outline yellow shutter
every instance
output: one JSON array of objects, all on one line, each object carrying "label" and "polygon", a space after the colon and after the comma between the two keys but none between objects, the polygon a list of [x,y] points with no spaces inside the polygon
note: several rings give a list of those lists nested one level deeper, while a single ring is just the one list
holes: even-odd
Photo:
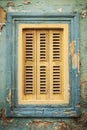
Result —
[{"label": "yellow shutter", "polygon": [[37,33],[37,100],[47,100],[49,96],[49,86],[50,88],[49,83],[49,54],[48,50],[49,44],[49,32],[46,30],[38,30]]},{"label": "yellow shutter", "polygon": [[68,90],[68,43],[68,25],[62,25],[44,24],[34,24],[30,25],[28,24],[22,25],[22,23],[19,27],[19,36],[18,55],[18,93],[19,103],[28,104],[53,104],[64,103],[68,103],[69,99]]},{"label": "yellow shutter", "polygon": [[63,92],[63,83],[62,85],[63,78],[64,76],[62,72],[63,66],[62,67],[63,62],[62,55],[63,57],[62,53],[63,49],[62,34],[62,31],[64,30],[59,29],[57,30],[51,30],[50,33],[50,100],[57,100],[61,99]]},{"label": "yellow shutter", "polygon": [[32,30],[27,30],[26,28],[23,32],[23,42],[24,40],[23,44],[24,48],[23,47],[24,51],[23,49],[24,55],[24,60],[23,58],[24,64],[23,62],[24,66],[24,90],[23,88],[24,95],[24,99],[32,100],[36,100],[36,31]]},{"label": "yellow shutter", "polygon": [[24,32],[24,36],[23,38],[25,46],[25,54],[24,52],[25,57],[24,62],[25,60],[24,71],[24,93],[26,98],[24,99],[33,100],[45,100],[43,101],[50,100],[58,100],[62,98],[63,94],[63,83],[62,85],[63,78],[62,68],[63,69],[62,63],[63,65],[62,54],[62,47],[63,49],[62,42],[62,30],[48,30],[44,29],[46,30],[35,30],[37,31],[30,30],[26,30],[26,32]]}]

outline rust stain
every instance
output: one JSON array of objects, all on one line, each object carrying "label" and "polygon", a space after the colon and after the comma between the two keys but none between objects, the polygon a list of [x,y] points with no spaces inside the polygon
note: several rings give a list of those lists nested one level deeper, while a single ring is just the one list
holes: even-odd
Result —
[{"label": "rust stain", "polygon": [[53,122],[39,120],[34,120],[33,122],[38,128],[43,127],[45,128]]},{"label": "rust stain", "polygon": [[77,41],[72,41],[70,45],[70,54],[72,58],[72,66],[73,68],[77,68],[78,70],[78,74],[80,71],[80,66],[79,53],[79,48],[76,54],[74,51],[75,43]]},{"label": "rust stain", "polygon": [[2,29],[6,22],[6,13],[2,7],[0,7],[0,31],[1,33]]}]

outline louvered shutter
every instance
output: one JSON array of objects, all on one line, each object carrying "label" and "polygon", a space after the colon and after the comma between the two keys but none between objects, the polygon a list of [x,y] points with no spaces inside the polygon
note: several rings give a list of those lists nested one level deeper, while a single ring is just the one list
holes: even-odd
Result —
[{"label": "louvered shutter", "polygon": [[48,38],[49,34],[49,31],[45,30],[38,30],[37,33],[37,100],[47,100],[49,97],[49,86],[50,88],[49,83],[49,55],[48,48],[50,43],[49,42],[49,36]]},{"label": "louvered shutter", "polygon": [[63,49],[62,34],[62,30],[60,29],[56,30],[51,30],[50,33],[50,51],[51,49],[50,56],[50,76],[51,74],[50,81],[50,100],[56,100],[61,99],[61,98],[63,94],[63,83],[62,85],[63,81],[63,72],[62,74],[63,68],[63,57],[62,53]]},{"label": "louvered shutter", "polygon": [[23,42],[24,46],[23,44],[24,48],[23,47],[24,51],[23,49],[24,53],[24,60],[23,58],[24,63],[23,63],[24,65],[24,69],[23,67],[24,71],[24,87],[23,92],[24,90],[24,95],[25,99],[32,100],[36,100],[36,31],[27,29],[26,28],[23,32]]},{"label": "louvered shutter", "polygon": [[64,86],[66,86],[67,81],[65,82],[65,67],[64,61],[65,63],[65,57],[64,55],[66,52],[64,48],[64,38],[63,36],[64,30],[60,28],[56,29],[50,29],[52,28],[46,29],[29,29],[25,28],[22,32],[23,36],[22,37],[22,56],[23,60],[22,61],[22,72],[23,76],[22,80],[23,85],[22,92],[22,97],[24,101],[29,101],[28,103],[32,104],[36,103],[37,104],[44,103],[52,104],[57,103],[62,100],[64,99]]},{"label": "louvered shutter", "polygon": [[[18,103],[21,104],[55,104],[68,103],[69,101],[69,90],[68,92],[69,84],[68,63],[68,25],[64,24],[55,24],[57,25],[51,24],[25,24],[21,24],[19,27],[18,50]],[[67,97],[66,95],[67,92]]]}]

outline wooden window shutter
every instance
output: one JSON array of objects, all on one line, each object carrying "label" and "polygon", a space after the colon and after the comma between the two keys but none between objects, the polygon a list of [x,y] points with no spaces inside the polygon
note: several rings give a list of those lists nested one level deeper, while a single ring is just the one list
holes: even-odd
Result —
[{"label": "wooden window shutter", "polygon": [[62,56],[63,48],[62,35],[62,31],[64,30],[59,29],[57,30],[51,30],[50,33],[50,47],[51,45],[50,50],[51,50],[50,53],[50,67],[51,65],[50,70],[50,76],[51,74],[50,81],[50,99],[52,100],[56,100],[61,99],[63,91],[63,83],[62,85],[64,75],[63,75],[62,71],[63,67],[63,57],[62,59],[63,55]]},{"label": "wooden window shutter", "polygon": [[24,71],[24,86],[23,90],[24,94],[24,98],[30,100],[36,100],[36,31],[32,30],[25,29],[23,32],[23,54],[24,54],[23,58],[25,59],[23,59],[24,69],[23,67]]},{"label": "wooden window shutter", "polygon": [[[62,25],[57,28],[55,24],[54,28],[49,26],[54,26],[52,25],[46,26],[49,28],[44,28],[45,26],[38,25],[39,26],[31,25],[36,27],[35,29],[31,28],[25,27],[27,28],[22,29],[22,48],[20,44],[20,47],[22,51],[21,58],[22,56],[22,62],[21,60],[22,66],[19,72],[20,73],[21,71],[21,78],[22,84],[21,82],[18,84],[22,85],[22,94],[21,98],[23,99],[25,104],[27,103],[30,104],[53,104],[64,103],[64,101],[65,99],[67,103],[68,101],[68,95],[66,98],[65,93],[68,92],[68,53],[67,48],[68,50],[67,39],[67,31],[64,30],[65,26],[65,24],[63,29]],[[38,27],[40,26],[40,30]],[[20,53],[20,48],[19,51]],[[20,81],[20,76],[19,79]]]},{"label": "wooden window shutter", "polygon": [[48,89],[49,85],[49,79],[48,75],[49,71],[49,57],[48,53],[49,39],[49,31],[45,30],[38,30],[37,33],[37,99],[40,100],[45,100],[49,98],[49,89],[48,91],[49,87]]}]

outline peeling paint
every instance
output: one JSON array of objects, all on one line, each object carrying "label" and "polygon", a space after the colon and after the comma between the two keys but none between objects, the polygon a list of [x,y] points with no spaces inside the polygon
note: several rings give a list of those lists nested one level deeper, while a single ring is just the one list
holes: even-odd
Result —
[{"label": "peeling paint", "polygon": [[87,16],[87,10],[83,10],[81,13],[81,17],[84,18]]},{"label": "peeling paint", "polygon": [[11,7],[13,6],[9,6],[8,8],[8,12],[17,12],[17,10],[15,10]]},{"label": "peeling paint", "polygon": [[78,70],[78,74],[80,72],[80,68],[79,57],[79,48],[78,50],[75,54],[74,50],[76,43],[76,41],[72,41],[70,45],[70,54],[72,58],[72,68],[75,69],[77,68]]},{"label": "peeling paint", "polygon": [[15,6],[14,2],[8,2],[7,5],[7,7],[11,6]]},{"label": "peeling paint", "polygon": [[73,54],[72,59],[72,64],[73,68],[77,68],[78,67],[78,63],[77,60],[78,62],[78,57],[77,53],[75,54]]},{"label": "peeling paint", "polygon": [[78,68],[77,66],[78,70],[78,73],[80,73],[80,50],[78,48],[77,56],[78,54],[77,64],[78,62]]},{"label": "peeling paint", "polygon": [[24,0],[23,4],[25,4],[26,5],[32,3],[28,0]]},{"label": "peeling paint", "polygon": [[84,87],[87,86],[87,81],[82,81],[80,86]]},{"label": "peeling paint", "polygon": [[87,80],[86,82],[85,80],[80,83],[82,93],[81,96],[81,105],[87,108]]},{"label": "peeling paint", "polygon": [[59,12],[62,12],[63,10],[64,9],[61,8],[57,9]]},{"label": "peeling paint", "polygon": [[70,55],[72,56],[74,53],[74,49],[75,41],[72,41],[70,45]]},{"label": "peeling paint", "polygon": [[87,123],[87,112],[86,112],[84,113],[83,113],[79,121],[80,122],[82,122]]},{"label": "peeling paint", "polygon": [[6,100],[9,104],[11,107],[11,90],[9,90],[9,93],[7,98],[6,99]]},{"label": "peeling paint", "polygon": [[58,112],[55,112],[55,114],[58,114]]},{"label": "peeling paint", "polygon": [[81,129],[79,130],[87,130],[87,112],[86,112],[82,114],[81,117],[75,119],[78,130],[79,129],[79,125]]},{"label": "peeling paint", "polygon": [[33,122],[38,128],[43,127],[45,128],[53,122],[39,120],[34,120]]},{"label": "peeling paint", "polygon": [[31,12],[31,10],[23,10],[20,12]]},{"label": "peeling paint", "polygon": [[69,126],[64,122],[60,122],[58,126],[58,130],[70,130]]},{"label": "peeling paint", "polygon": [[3,26],[7,25],[4,23],[0,23],[0,36],[2,31]]},{"label": "peeling paint", "polygon": [[64,114],[70,115],[73,114],[71,115],[75,114],[74,115],[76,114],[75,111],[66,111],[65,109]]},{"label": "peeling paint", "polygon": [[5,10],[1,7],[0,8],[0,32],[1,32],[4,25],[7,25],[5,24],[6,22],[6,14]]},{"label": "peeling paint", "polygon": [[82,10],[81,13],[81,17],[84,18],[87,16],[87,2],[86,5]]},{"label": "peeling paint", "polygon": [[6,111],[7,110],[3,109],[1,111],[0,118],[2,121],[2,125],[7,125],[8,123],[12,123],[13,121],[13,119],[11,118],[7,118],[5,117]]},{"label": "peeling paint", "polygon": [[79,108],[81,107],[80,104],[80,103],[75,106]]}]

